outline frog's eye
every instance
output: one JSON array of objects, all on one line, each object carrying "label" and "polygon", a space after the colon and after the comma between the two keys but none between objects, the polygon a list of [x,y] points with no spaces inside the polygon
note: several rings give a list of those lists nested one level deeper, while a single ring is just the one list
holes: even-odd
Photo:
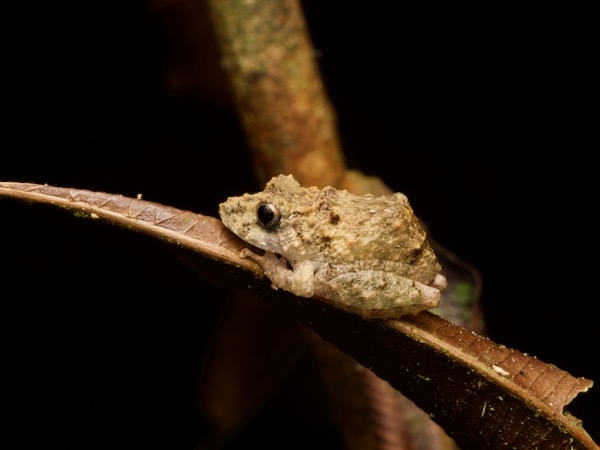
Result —
[{"label": "frog's eye", "polygon": [[257,209],[257,217],[258,221],[261,225],[267,229],[274,229],[279,223],[280,219],[280,215],[279,211],[275,205],[268,203],[261,203]]}]

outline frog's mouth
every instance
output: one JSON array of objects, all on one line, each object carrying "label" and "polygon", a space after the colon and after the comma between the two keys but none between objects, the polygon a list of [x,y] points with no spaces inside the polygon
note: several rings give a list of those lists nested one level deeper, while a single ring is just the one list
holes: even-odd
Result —
[{"label": "frog's mouth", "polygon": [[246,236],[241,236],[243,240],[248,242],[258,248],[262,250],[281,255],[283,251],[280,243],[280,239],[277,233],[259,228],[254,228],[248,232]]}]

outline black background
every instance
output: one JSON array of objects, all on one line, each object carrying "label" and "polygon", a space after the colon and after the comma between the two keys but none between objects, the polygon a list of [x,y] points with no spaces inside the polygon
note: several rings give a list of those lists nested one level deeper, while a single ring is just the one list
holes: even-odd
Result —
[{"label": "black background", "polygon": [[[391,188],[406,193],[418,215],[427,222],[436,240],[481,270],[484,283],[482,302],[491,339],[557,365],[577,376],[600,380],[597,359],[600,334],[594,307],[598,300],[595,144],[591,144],[591,85],[586,47],[588,31],[585,12],[503,9],[469,10],[353,5],[348,2],[304,1],[304,7],[327,88],[337,113],[348,164],[381,177]],[[34,442],[80,448],[190,448],[205,431],[194,395],[197,377],[222,300],[222,291],[201,280],[153,241],[49,209],[2,201],[0,205],[3,354],[3,406],[9,416],[6,437],[28,449]],[[164,81],[165,66],[174,49],[161,20],[142,2],[67,2],[61,5],[34,1],[5,9],[2,59],[2,133],[0,153],[0,180],[44,183],[121,193],[215,216],[218,203],[230,195],[257,188],[235,114],[195,95],[172,95]],[[336,441],[329,430],[310,432],[291,393],[299,386],[289,383],[227,448],[242,448],[252,442],[296,448]],[[596,440],[600,439],[600,388],[594,387],[568,407]]]}]

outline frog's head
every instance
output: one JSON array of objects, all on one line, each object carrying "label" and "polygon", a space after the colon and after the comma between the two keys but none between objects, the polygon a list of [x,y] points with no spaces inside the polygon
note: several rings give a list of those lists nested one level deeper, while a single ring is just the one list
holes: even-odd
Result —
[{"label": "frog's head", "polygon": [[263,201],[250,194],[245,194],[244,196],[238,197],[231,197],[219,205],[219,214],[224,225],[235,234],[243,240],[261,249],[277,253],[281,253],[279,233],[278,227],[280,222],[281,215],[279,210],[275,204]]},{"label": "frog's head", "polygon": [[281,175],[272,179],[267,185],[264,191],[254,194],[247,194],[237,197],[231,197],[219,205],[219,214],[224,225],[243,240],[261,249],[286,256],[286,252],[282,243],[291,241],[286,235],[295,231],[289,225],[288,219],[294,214],[293,210],[301,203],[300,198],[307,191],[290,175],[286,176]]}]

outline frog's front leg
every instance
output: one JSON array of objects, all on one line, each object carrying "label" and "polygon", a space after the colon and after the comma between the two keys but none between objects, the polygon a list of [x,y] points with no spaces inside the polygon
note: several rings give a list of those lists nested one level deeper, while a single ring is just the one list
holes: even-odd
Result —
[{"label": "frog's front leg", "polygon": [[315,291],[314,274],[315,270],[313,261],[304,261],[293,263],[288,262],[286,258],[278,256],[271,252],[267,252],[262,256],[258,255],[247,248],[240,253],[240,257],[247,257],[255,261],[261,266],[267,277],[271,280],[273,290],[282,289],[302,297],[312,297]]}]

